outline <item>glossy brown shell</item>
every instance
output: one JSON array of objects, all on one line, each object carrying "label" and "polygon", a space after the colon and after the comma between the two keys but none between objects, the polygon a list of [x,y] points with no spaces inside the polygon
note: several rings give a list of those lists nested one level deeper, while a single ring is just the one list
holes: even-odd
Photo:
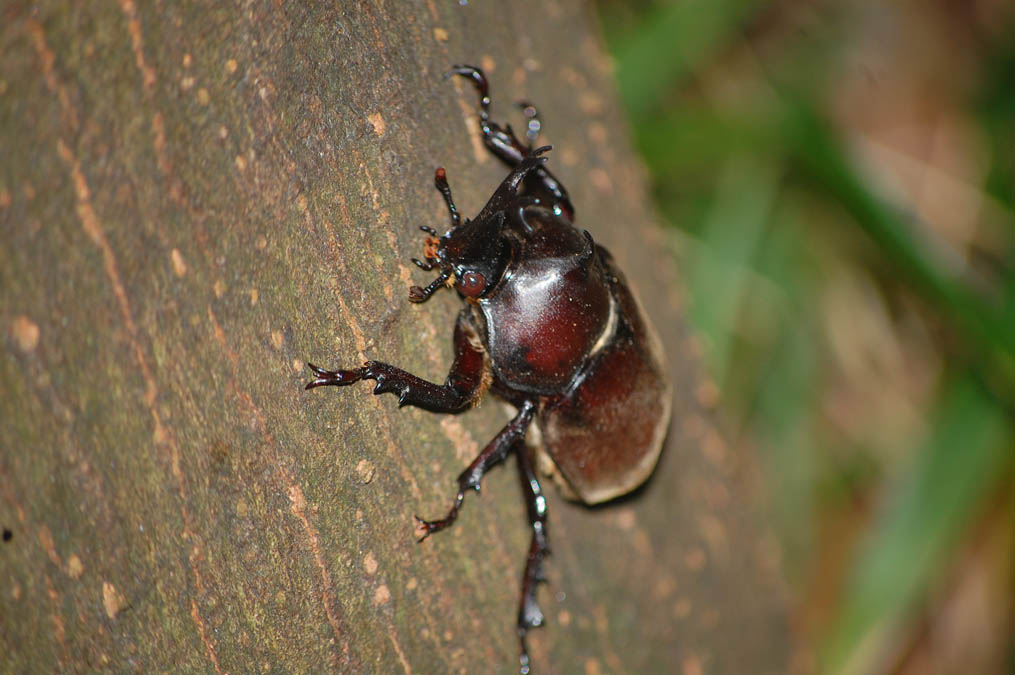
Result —
[{"label": "glossy brown shell", "polygon": [[604,502],[633,490],[647,479],[658,460],[670,416],[672,393],[661,343],[626,281],[605,249],[597,247],[598,257],[607,271],[612,304],[610,326],[612,333],[604,335],[599,349],[595,352],[569,392],[565,396],[541,398],[537,419],[539,431],[537,445],[552,461],[560,475],[578,498],[588,504]]},{"label": "glossy brown shell", "polygon": [[507,264],[507,272],[489,300],[479,302],[485,321],[488,348],[496,378],[512,391],[554,396],[568,389],[585,366],[607,327],[612,300],[607,275],[590,239],[566,221],[543,210],[535,210],[525,219],[534,231],[515,242],[513,259]]}]

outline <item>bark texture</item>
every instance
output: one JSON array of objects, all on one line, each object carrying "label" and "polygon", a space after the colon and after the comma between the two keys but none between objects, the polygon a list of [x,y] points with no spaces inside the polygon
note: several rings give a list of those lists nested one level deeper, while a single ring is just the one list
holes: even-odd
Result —
[{"label": "bark texture", "polygon": [[469,495],[457,526],[417,545],[411,515],[441,515],[449,505],[457,473],[507,419],[494,399],[460,417],[435,416],[369,395],[369,385],[303,392],[306,359],[333,368],[379,357],[438,382],[446,375],[457,298],[443,292],[421,308],[407,303],[407,286],[430,279],[408,263],[422,248],[421,223],[445,228],[446,214],[431,173],[443,164],[463,213],[475,214],[506,172],[478,144],[474,91],[441,75],[454,61],[482,65],[491,78],[497,120],[517,115],[510,102],[525,97],[541,106],[554,171],[570,189],[582,225],[616,254],[664,336],[676,386],[674,423],[657,474],[636,496],[593,510],[564,502],[550,487],[550,581],[539,594],[550,625],[533,633],[531,648],[537,672],[783,672],[789,641],[773,546],[759,524],[749,462],[730,453],[707,410],[716,396],[699,369],[699,350],[684,323],[675,265],[648,206],[644,177],[631,153],[590,9],[575,1],[502,3],[400,0],[377,3],[114,3],[7,2],[0,31],[0,278],[3,357],[0,366],[0,605],[0,671],[169,670],[232,672],[512,672],[518,667],[513,623],[528,531],[513,462],[487,476],[482,496]]}]

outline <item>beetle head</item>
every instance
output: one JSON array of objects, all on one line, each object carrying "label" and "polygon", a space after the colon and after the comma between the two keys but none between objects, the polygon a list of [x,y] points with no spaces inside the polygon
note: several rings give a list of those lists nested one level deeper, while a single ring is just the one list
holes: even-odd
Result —
[{"label": "beetle head", "polygon": [[501,276],[506,265],[509,250],[501,235],[505,214],[501,212],[484,219],[468,220],[447,232],[439,238],[432,236],[428,238],[426,246],[426,263],[419,265],[425,269],[440,268],[440,275],[426,288],[415,286],[410,289],[410,301],[422,302],[442,286],[451,285],[463,295],[469,298],[480,298],[494,287]]},{"label": "beetle head", "polygon": [[518,189],[524,177],[547,161],[538,155],[550,148],[544,147],[536,150],[520,162],[504,180],[475,219],[462,222],[451,196],[444,168],[438,168],[435,174],[435,185],[444,197],[453,227],[437,239],[435,230],[426,226],[420,228],[431,235],[427,241],[424,260],[413,259],[416,265],[426,270],[441,269],[438,277],[426,287],[414,286],[410,288],[410,302],[425,302],[440,286],[453,285],[464,297],[478,299],[490,292],[501,278],[510,254],[509,246],[502,235],[509,209],[516,204]]}]

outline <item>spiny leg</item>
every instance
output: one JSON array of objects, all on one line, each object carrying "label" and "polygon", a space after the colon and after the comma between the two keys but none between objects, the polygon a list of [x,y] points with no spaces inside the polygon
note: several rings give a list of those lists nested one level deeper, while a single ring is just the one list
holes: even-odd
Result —
[{"label": "spiny leg", "polygon": [[534,416],[535,406],[531,401],[524,401],[516,415],[480,453],[458,478],[458,491],[452,506],[445,517],[438,520],[428,521],[415,516],[417,523],[421,530],[420,540],[453,524],[463,503],[466,492],[472,488],[479,493],[482,477],[491,467],[503,460],[510,451],[523,439],[527,429]]},{"label": "spiny leg", "polygon": [[[496,156],[510,167],[516,167],[530,152],[536,136],[532,134],[532,122],[535,121],[538,133],[539,122],[536,110],[531,104],[526,103],[523,111],[529,123],[526,135],[530,143],[524,144],[518,139],[509,125],[502,127],[491,120],[489,111],[491,103],[488,84],[484,73],[477,67],[466,65],[453,65],[448,74],[456,74],[470,80],[480,95],[480,127],[483,137],[484,145]],[[533,194],[540,197],[548,207],[558,204],[565,210],[570,221],[574,219],[574,208],[564,187],[546,167],[540,167],[527,184]]]},{"label": "spiny leg", "polygon": [[484,73],[477,67],[466,65],[453,65],[448,74],[456,74],[470,80],[473,84],[480,96],[479,107],[480,127],[484,139],[484,143],[494,154],[511,167],[517,165],[527,155],[530,148],[518,140],[510,126],[501,127],[498,123],[491,121],[490,116],[491,97],[489,95],[488,83]]},{"label": "spiny leg", "polygon": [[[451,269],[445,269],[429,284],[425,287],[421,287],[417,285],[411,286],[409,290],[409,301],[415,303],[422,303],[429,299],[433,293],[445,286],[453,273]],[[424,263],[413,259],[413,262],[423,269],[428,269]]]},{"label": "spiny leg", "polygon": [[398,394],[400,406],[411,405],[435,412],[459,412],[471,406],[483,392],[483,382],[488,366],[485,353],[477,347],[478,337],[467,309],[459,314],[454,333],[455,359],[443,386],[432,383],[386,363],[370,361],[360,368],[329,371],[308,363],[317,377],[306,385],[306,390],[323,386],[347,386],[361,380],[376,380],[373,394],[391,393]]},{"label": "spiny leg", "polygon": [[538,584],[545,581],[542,568],[543,561],[549,553],[546,521],[547,517],[546,501],[533,468],[529,450],[522,442],[520,448],[516,451],[520,479],[526,499],[529,520],[533,531],[521,587],[521,596],[517,626],[520,642],[520,659],[522,675],[529,674],[529,660],[526,644],[526,636],[529,629],[541,626],[544,622],[544,616],[535,598]]}]

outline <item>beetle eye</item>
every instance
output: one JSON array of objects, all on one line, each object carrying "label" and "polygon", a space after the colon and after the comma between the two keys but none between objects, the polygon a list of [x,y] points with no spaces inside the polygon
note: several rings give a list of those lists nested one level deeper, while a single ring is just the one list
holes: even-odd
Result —
[{"label": "beetle eye", "polygon": [[482,294],[486,286],[486,280],[483,274],[476,272],[469,272],[464,274],[458,286],[459,290],[465,295],[469,297],[475,298]]}]

